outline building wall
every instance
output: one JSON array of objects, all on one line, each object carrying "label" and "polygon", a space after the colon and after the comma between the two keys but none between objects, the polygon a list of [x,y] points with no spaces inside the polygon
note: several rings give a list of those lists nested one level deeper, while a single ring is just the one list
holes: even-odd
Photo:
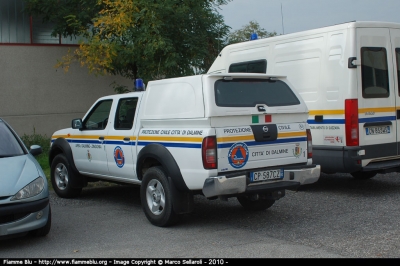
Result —
[{"label": "building wall", "polygon": [[115,81],[132,89],[133,81],[117,76],[96,76],[89,73],[87,67],[81,67],[77,64],[71,66],[66,74],[62,68],[55,69],[57,61],[67,54],[69,48],[73,49],[77,47],[55,46],[40,46],[0,45],[0,117],[7,121],[16,131],[19,135],[37,133],[50,137],[54,131],[63,128],[70,127],[72,119],[82,117],[88,109],[99,97],[116,93],[110,84]]}]

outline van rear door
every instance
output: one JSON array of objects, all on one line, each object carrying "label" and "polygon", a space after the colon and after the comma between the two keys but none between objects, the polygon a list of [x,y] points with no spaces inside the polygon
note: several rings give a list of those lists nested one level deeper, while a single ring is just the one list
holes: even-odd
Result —
[{"label": "van rear door", "polygon": [[264,168],[266,171],[254,173],[256,179],[257,175],[266,175],[262,178],[271,179],[278,179],[283,177],[283,166],[307,163],[307,142],[306,123],[308,110],[301,98],[293,91],[285,81],[266,78],[236,78],[214,79],[214,83],[210,83],[215,105],[209,107],[212,127],[216,129],[218,161],[218,172],[224,172]]},{"label": "van rear door", "polygon": [[[396,105],[396,120],[397,129],[399,129],[400,110],[400,29],[390,29],[391,41],[392,47],[391,51],[393,52],[392,61],[393,59],[394,71],[393,79],[394,81],[394,93]],[[398,155],[400,155],[400,130],[397,130],[397,147]]]},{"label": "van rear door", "polygon": [[394,85],[393,54],[391,45],[390,32],[388,28],[359,28],[356,30],[357,36],[357,57],[361,62],[361,66],[357,68],[358,84],[359,134],[359,145],[366,151],[361,165],[365,166],[370,162],[397,156],[398,154],[397,135],[398,128],[396,116],[397,105],[396,100],[398,94]]}]

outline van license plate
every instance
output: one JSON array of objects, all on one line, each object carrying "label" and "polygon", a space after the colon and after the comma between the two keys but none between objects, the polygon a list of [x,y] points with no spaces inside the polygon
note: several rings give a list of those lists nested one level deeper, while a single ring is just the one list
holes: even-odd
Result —
[{"label": "van license plate", "polygon": [[250,175],[250,182],[256,182],[270,180],[283,179],[284,175],[284,170],[282,169],[278,169],[274,170],[270,170],[255,172],[251,172]]},{"label": "van license plate", "polygon": [[386,134],[390,134],[390,126],[384,126],[380,127],[367,127],[366,130],[366,135],[371,135]]}]

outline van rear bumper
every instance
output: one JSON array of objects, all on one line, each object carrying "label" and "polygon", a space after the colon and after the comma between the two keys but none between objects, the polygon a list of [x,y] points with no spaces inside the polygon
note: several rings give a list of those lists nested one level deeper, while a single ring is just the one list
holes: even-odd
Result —
[{"label": "van rear bumper", "polygon": [[357,146],[358,147],[339,147],[319,146],[313,145],[313,163],[319,164],[321,167],[321,172],[329,174],[338,172],[343,173],[347,173],[356,172],[361,170],[361,156],[358,155],[358,153],[361,148]]},{"label": "van rear bumper", "polygon": [[[364,146],[358,146],[352,147],[346,146],[336,147],[313,145],[313,163],[320,165],[323,173],[331,174],[336,173],[343,173],[364,172],[375,171],[379,173],[400,172],[400,163],[399,159],[394,159],[384,160],[385,158],[390,157],[394,158],[397,154],[397,143],[387,143],[385,144],[379,144]],[[363,167],[361,162],[372,158],[372,162]]]},{"label": "van rear bumper", "polygon": [[235,195],[245,193],[255,193],[270,192],[276,190],[295,189],[301,185],[310,184],[318,181],[320,174],[320,165],[309,165],[302,168],[284,169],[284,178],[276,181],[254,183],[250,183],[250,171],[241,172],[236,175],[232,174],[225,176],[210,177],[206,179],[202,190],[204,195],[208,198],[218,196]]}]

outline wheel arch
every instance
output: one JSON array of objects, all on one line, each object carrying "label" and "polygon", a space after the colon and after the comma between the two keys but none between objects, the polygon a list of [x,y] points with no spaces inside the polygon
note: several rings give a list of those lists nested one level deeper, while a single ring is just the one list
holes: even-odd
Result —
[{"label": "wheel arch", "polygon": [[78,178],[71,180],[71,186],[76,187],[84,187],[86,182],[85,178],[81,175],[80,174],[75,165],[73,157],[72,150],[69,143],[68,142],[65,138],[57,138],[52,144],[49,153],[49,164],[51,167],[53,159],[59,154],[64,154],[72,170],[76,176],[82,177],[83,178]]},{"label": "wheel arch", "polygon": [[139,181],[143,179],[144,172],[149,168],[153,166],[162,166],[167,175],[172,181],[177,190],[181,192],[188,192],[190,191],[185,182],[183,178],[182,174],[178,165],[174,158],[168,149],[164,146],[160,144],[156,143],[151,144],[147,145],[139,152],[137,159],[136,170]]}]

